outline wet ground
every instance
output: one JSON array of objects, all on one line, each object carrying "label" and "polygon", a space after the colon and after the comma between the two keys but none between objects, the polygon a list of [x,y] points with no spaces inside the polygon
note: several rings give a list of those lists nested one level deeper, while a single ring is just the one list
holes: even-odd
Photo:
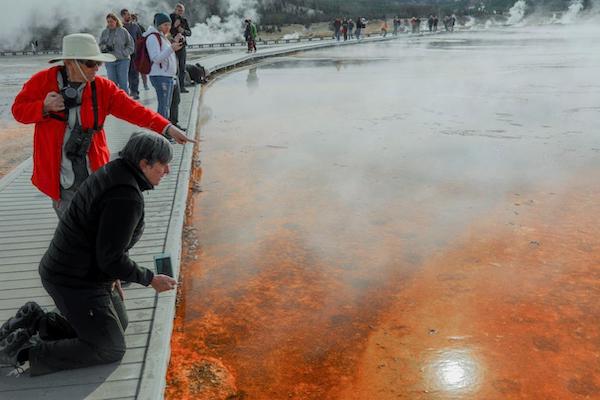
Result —
[{"label": "wet ground", "polygon": [[577,399],[600,398],[600,340],[599,195],[600,139],[597,125],[600,115],[600,45],[597,28],[545,27],[499,32],[482,32],[308,52],[232,73],[218,80],[204,93],[202,139],[186,230],[185,262],[168,379],[169,399]]}]

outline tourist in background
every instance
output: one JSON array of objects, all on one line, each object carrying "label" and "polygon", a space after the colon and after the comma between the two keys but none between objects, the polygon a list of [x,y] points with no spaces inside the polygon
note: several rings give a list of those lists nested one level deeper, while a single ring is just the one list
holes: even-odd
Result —
[{"label": "tourist in background", "polygon": [[[142,33],[142,36],[145,31],[146,31],[146,27],[139,22],[138,15],[134,13],[132,14],[131,15],[132,21],[138,25]],[[142,80],[144,88],[145,91],[149,90],[148,82],[148,78],[147,74],[140,73]]]},{"label": "tourist in background", "polygon": [[123,26],[121,22],[114,13],[109,13],[106,17],[107,27],[102,31],[99,42],[99,45],[102,52],[112,54],[117,60],[113,62],[106,62],[106,67],[108,78],[117,84],[123,90],[129,94],[129,85],[128,87],[130,56],[134,53],[135,47],[134,42],[130,34]]},{"label": "tourist in background", "polygon": [[400,25],[400,20],[398,16],[395,16],[393,20],[393,34],[395,37],[398,33],[398,32]]},{"label": "tourist in background", "polygon": [[174,86],[174,81],[177,77],[177,68],[178,64],[175,52],[181,49],[184,45],[180,39],[182,35],[179,34],[173,38],[173,43],[166,36],[170,34],[171,26],[171,20],[168,14],[162,13],[157,13],[154,17],[154,26],[149,27],[143,35],[146,39],[146,46],[152,65],[149,75],[152,84],[156,91],[158,102],[158,113],[168,119],[172,98]]},{"label": "tourist in background", "polygon": [[183,45],[180,50],[176,51],[176,55],[178,62],[178,72],[179,88],[181,93],[186,93],[189,91],[185,89],[185,71],[187,54],[186,49],[186,37],[191,36],[191,31],[187,19],[183,16],[185,12],[185,8],[183,4],[179,3],[175,6],[174,13],[170,14],[171,21],[172,23],[170,32],[172,38],[180,37],[180,41]]},{"label": "tourist in background", "polygon": [[248,53],[255,52],[257,51],[256,44],[257,31],[256,27],[252,22],[250,18],[245,20],[245,26],[244,37],[247,43],[248,47]]},{"label": "tourist in background", "polygon": [[333,23],[334,33],[334,38],[338,41],[340,41],[340,32],[342,24],[341,20],[338,18],[336,18]]},{"label": "tourist in background", "polygon": [[383,37],[386,37],[389,29],[386,17],[384,17],[383,20],[383,22],[381,26],[381,32]]},{"label": "tourist in background", "polygon": [[344,17],[344,18],[342,21],[342,34],[345,42],[346,41],[348,40],[348,19]]},{"label": "tourist in background", "polygon": [[[123,26],[129,33],[133,40],[135,50],[135,44],[139,38],[141,38],[143,33],[137,23],[132,20],[130,12],[126,9],[122,9],[120,13],[123,20]],[[129,65],[128,78],[130,94],[134,100],[139,99],[139,74],[135,65],[135,63],[130,61]],[[132,60],[135,58],[135,54],[133,52],[130,56]]]},{"label": "tourist in background", "polygon": [[355,36],[357,40],[360,40],[362,29],[362,18],[358,17],[356,21],[356,25]]}]

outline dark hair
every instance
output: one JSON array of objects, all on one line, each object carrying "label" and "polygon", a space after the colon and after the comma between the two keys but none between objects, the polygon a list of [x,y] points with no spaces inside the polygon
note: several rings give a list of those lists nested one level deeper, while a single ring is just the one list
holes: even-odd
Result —
[{"label": "dark hair", "polygon": [[120,15],[122,16],[127,12],[129,12],[129,10],[125,8],[120,11]]},{"label": "dark hair", "polygon": [[163,164],[167,164],[172,160],[173,154],[172,147],[168,140],[163,136],[155,133],[143,132],[140,131],[133,134],[119,154],[120,157],[129,161],[138,167],[141,160],[146,160],[151,165],[157,162]]}]

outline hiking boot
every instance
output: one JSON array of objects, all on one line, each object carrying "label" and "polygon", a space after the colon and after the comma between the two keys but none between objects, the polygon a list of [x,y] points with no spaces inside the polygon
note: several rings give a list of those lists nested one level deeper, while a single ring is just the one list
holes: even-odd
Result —
[{"label": "hiking boot", "polygon": [[14,331],[1,341],[0,342],[0,364],[5,365],[18,366],[21,364],[18,360],[18,356],[21,351],[34,346],[35,342],[31,339],[31,335],[28,330],[20,328]]},{"label": "hiking boot", "polygon": [[0,341],[7,337],[11,333],[19,328],[23,328],[29,331],[32,335],[36,333],[38,321],[45,313],[41,307],[35,302],[26,302],[17,312],[14,317],[12,317],[0,327]]}]

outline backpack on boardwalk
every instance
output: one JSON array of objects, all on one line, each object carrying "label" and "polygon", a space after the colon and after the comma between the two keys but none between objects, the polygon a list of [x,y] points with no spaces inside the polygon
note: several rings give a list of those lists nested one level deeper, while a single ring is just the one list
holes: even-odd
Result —
[{"label": "backpack on boardwalk", "polygon": [[150,59],[146,45],[146,41],[150,35],[156,35],[159,45],[159,47],[162,51],[162,42],[159,33],[152,33],[144,38],[144,36],[140,37],[136,40],[135,47],[135,56],[133,61],[136,69],[139,73],[145,74],[149,74],[153,63]]},{"label": "backpack on boardwalk", "polygon": [[189,75],[191,81],[197,83],[204,84],[208,82],[207,77],[207,72],[205,68],[198,63],[194,64],[194,65],[190,64],[186,64],[186,71]]}]

